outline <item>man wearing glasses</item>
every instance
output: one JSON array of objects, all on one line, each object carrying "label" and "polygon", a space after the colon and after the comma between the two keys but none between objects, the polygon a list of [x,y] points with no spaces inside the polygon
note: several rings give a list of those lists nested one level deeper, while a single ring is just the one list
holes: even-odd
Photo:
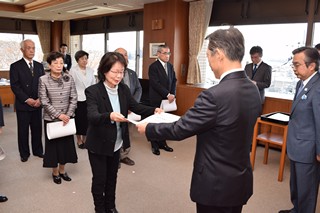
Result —
[{"label": "man wearing glasses", "polygon": [[[149,67],[149,93],[150,105],[156,107],[160,107],[161,101],[165,99],[168,99],[170,103],[174,101],[176,92],[176,84],[177,80],[175,74],[173,66],[169,61],[171,53],[169,47],[166,45],[159,45],[157,52],[158,59],[153,63]],[[163,149],[169,152],[173,152],[172,148],[168,146],[165,140],[159,141],[151,141],[152,149],[152,153],[156,155],[160,155],[159,149]]]}]

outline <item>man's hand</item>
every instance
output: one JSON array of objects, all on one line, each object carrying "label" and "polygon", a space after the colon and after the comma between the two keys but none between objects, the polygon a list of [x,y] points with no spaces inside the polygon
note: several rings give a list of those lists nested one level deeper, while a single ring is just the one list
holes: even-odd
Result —
[{"label": "man's hand", "polygon": [[170,104],[171,103],[174,101],[175,97],[175,95],[171,94],[167,97]]},{"label": "man's hand", "polygon": [[320,155],[317,155],[316,157],[318,162],[320,162]]},{"label": "man's hand", "polygon": [[154,113],[158,113],[159,114],[165,111],[162,110],[164,109],[158,108],[156,108]]},{"label": "man's hand", "polygon": [[35,99],[34,107],[37,108],[41,106],[41,103],[39,97],[36,101]]},{"label": "man's hand", "polygon": [[136,126],[138,131],[140,134],[144,134],[146,130],[146,125],[147,127],[148,123],[140,123],[142,124],[137,124]]},{"label": "man's hand", "polygon": [[36,102],[37,101],[31,98],[28,98],[26,101],[26,102],[29,106],[34,107],[34,106]]}]

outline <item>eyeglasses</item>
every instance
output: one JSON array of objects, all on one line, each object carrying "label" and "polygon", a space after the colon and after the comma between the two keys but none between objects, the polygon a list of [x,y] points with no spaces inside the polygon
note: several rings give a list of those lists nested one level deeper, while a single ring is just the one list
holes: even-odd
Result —
[{"label": "eyeglasses", "polygon": [[110,70],[110,72],[116,75],[120,75],[118,74],[123,75],[124,75],[124,71],[116,71]]},{"label": "eyeglasses", "polygon": [[[293,63],[290,65],[292,69],[296,69],[300,66],[304,64],[297,63]],[[305,65],[307,65],[306,62]]]},{"label": "eyeglasses", "polygon": [[171,52],[160,52],[160,54],[167,55],[171,55]]}]

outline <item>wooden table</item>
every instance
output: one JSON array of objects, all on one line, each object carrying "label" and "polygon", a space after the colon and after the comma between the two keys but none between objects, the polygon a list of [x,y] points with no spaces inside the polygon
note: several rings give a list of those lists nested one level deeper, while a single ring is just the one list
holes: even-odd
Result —
[{"label": "wooden table", "polygon": [[7,105],[14,104],[15,98],[15,97],[11,89],[11,86],[9,85],[1,85],[0,88],[0,96],[2,100],[2,104],[5,105]]}]

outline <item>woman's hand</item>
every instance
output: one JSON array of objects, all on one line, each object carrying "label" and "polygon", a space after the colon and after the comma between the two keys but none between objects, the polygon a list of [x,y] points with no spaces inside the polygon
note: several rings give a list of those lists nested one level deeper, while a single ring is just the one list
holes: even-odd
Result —
[{"label": "woman's hand", "polygon": [[70,117],[64,114],[62,114],[58,117],[62,122],[63,120],[63,126],[64,126],[69,122],[70,118]]},{"label": "woman's hand", "polygon": [[110,118],[112,121],[119,122],[127,122],[127,120],[121,113],[117,112],[113,112],[110,114]]},{"label": "woman's hand", "polygon": [[158,108],[156,108],[154,113],[158,113],[159,114],[165,111],[162,110],[164,109]]}]

